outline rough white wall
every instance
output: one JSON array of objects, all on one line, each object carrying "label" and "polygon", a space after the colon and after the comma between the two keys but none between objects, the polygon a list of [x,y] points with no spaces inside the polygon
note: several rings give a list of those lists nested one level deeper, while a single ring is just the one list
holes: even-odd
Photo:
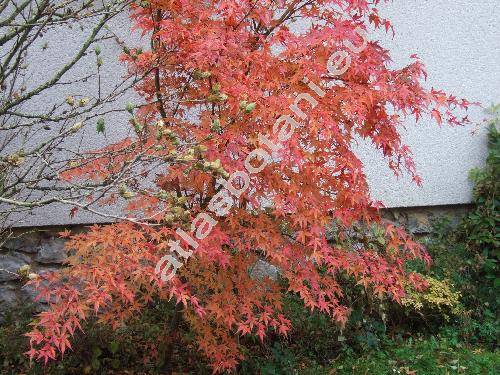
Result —
[{"label": "rough white wall", "polygon": [[[372,40],[382,38],[384,46],[390,50],[396,66],[410,62],[409,56],[416,52],[426,65],[429,76],[428,84],[473,101],[478,101],[486,105],[500,101],[500,8],[497,0],[470,1],[462,0],[399,0],[383,6],[382,15],[392,19],[396,34],[394,39],[382,35],[372,36]],[[424,181],[423,188],[418,188],[407,179],[396,179],[385,165],[379,153],[374,152],[370,145],[359,145],[374,198],[382,200],[388,207],[418,206],[469,203],[471,186],[467,179],[468,170],[483,163],[486,153],[486,137],[484,129],[471,136],[473,126],[466,128],[439,127],[434,123],[424,121],[417,126],[409,123],[403,139],[412,147],[417,167]],[[41,50],[37,58],[41,61],[39,73],[43,75],[43,70],[58,62],[57,54],[61,53],[71,55],[79,43],[77,35],[59,35],[51,43],[57,50],[53,53]],[[19,225],[49,225],[69,223],[68,210],[55,206],[42,208],[23,220]],[[112,63],[120,49],[115,45],[110,43],[102,52],[105,59],[105,80],[110,82],[124,73],[117,63]],[[107,125],[107,139],[120,139],[128,130],[125,117],[110,117],[106,119]],[[115,22],[114,29],[125,39],[132,38],[128,33],[128,20],[124,17]],[[101,146],[105,139],[93,131],[91,126],[89,146]],[[484,117],[482,110],[473,110],[470,118],[479,123]],[[90,216],[78,214],[71,222],[80,223],[94,220]],[[43,96],[37,105],[39,109],[48,104],[50,96]],[[65,97],[72,92],[64,92],[54,93]],[[84,74],[86,66],[79,66],[79,72]],[[83,91],[92,90],[89,85]],[[89,65],[88,69],[95,69]]]},{"label": "rough white wall", "polygon": [[[383,7],[382,15],[392,20],[396,34],[394,39],[384,38],[384,46],[390,50],[394,61],[397,65],[408,63],[411,53],[417,53],[425,64],[429,75],[428,85],[443,89],[449,93],[488,105],[500,102],[500,9],[498,0],[467,1],[463,0],[407,0],[391,2]],[[467,178],[469,169],[484,164],[486,152],[486,133],[483,126],[476,135],[470,135],[475,126],[461,128],[439,127],[430,121],[423,121],[417,126],[410,122],[403,138],[412,148],[417,168],[423,178],[423,185],[420,189],[405,178],[397,180],[368,145],[361,146],[371,190],[374,197],[381,200],[389,207],[419,206],[469,203],[471,198],[471,185]],[[470,118],[479,123],[486,116],[481,109],[472,110]]]},{"label": "rough white wall", "polygon": [[[26,79],[26,85],[29,89],[47,81],[75,56],[99,20],[95,17],[80,23],[51,29],[30,46]],[[98,93],[96,58],[93,45],[81,60],[76,63],[61,79],[65,84],[50,88],[23,104],[22,112],[42,114],[55,105],[65,101],[68,96],[96,98]],[[96,132],[96,118],[85,122],[85,126],[76,134],[64,141],[64,147],[73,151],[98,149],[134,134],[129,122],[130,115],[124,112],[111,112],[101,116],[105,120],[106,130],[104,135]],[[110,221],[102,217],[97,217],[81,210],[71,219],[69,214],[71,207],[54,204],[11,217],[15,226],[37,226],[86,223]],[[126,76],[126,66],[118,61],[123,50],[115,39],[106,39],[94,44],[100,47],[103,64],[101,68],[101,97],[105,98],[113,93],[118,85],[123,82],[122,78]],[[131,31],[130,15],[124,13],[118,15],[109,22],[108,26],[118,39],[126,41],[127,45],[140,46],[142,42],[139,33]],[[112,102],[99,109],[99,113],[117,109],[124,109],[128,101],[138,105],[141,98],[130,88]],[[40,130],[33,135],[27,143],[38,144],[58,132],[58,127],[52,123],[49,131]],[[114,213],[112,208],[98,208],[102,212]],[[106,34],[103,29],[98,35],[99,40]],[[82,120],[83,116],[73,118],[74,123]]]}]

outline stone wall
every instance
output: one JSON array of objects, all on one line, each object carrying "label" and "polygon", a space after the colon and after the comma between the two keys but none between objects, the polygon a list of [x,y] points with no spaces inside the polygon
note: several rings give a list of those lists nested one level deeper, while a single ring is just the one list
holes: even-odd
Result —
[{"label": "stone wall", "polygon": [[382,214],[385,219],[393,222],[398,225],[406,228],[411,233],[416,236],[430,234],[434,223],[441,218],[446,217],[451,219],[452,224],[458,224],[459,220],[471,209],[472,205],[467,205],[432,206],[401,208],[392,208],[383,210]]},{"label": "stone wall", "polygon": [[[18,273],[20,268],[24,268],[24,274],[34,273],[38,274],[61,267],[66,255],[64,249],[64,241],[56,234],[65,228],[59,227],[51,227],[49,228],[33,228],[28,230],[24,229],[13,233],[13,238],[3,244],[0,251],[0,322],[2,321],[7,311],[32,302],[34,297],[34,291],[29,287],[23,286],[25,281]],[[471,207],[463,204],[463,206],[444,206],[387,209],[382,213],[386,219],[403,226],[410,232],[417,236],[429,234],[436,219],[445,216],[451,217],[455,222]],[[259,277],[266,275],[273,278],[278,274],[275,267],[260,260],[251,271],[252,275]],[[84,227],[73,227],[72,230],[82,230]],[[38,304],[37,308],[43,308],[43,305]]]},{"label": "stone wall", "polygon": [[[33,228],[26,230],[12,232],[12,238],[3,243],[0,252],[0,323],[4,318],[5,314],[8,310],[32,303],[35,295],[33,288],[24,286],[27,276],[31,273],[35,273],[39,274],[44,272],[59,269],[66,258],[66,254],[64,248],[64,240],[60,239],[57,234],[61,229],[59,228]],[[38,304],[37,308],[42,308],[42,304]]]}]

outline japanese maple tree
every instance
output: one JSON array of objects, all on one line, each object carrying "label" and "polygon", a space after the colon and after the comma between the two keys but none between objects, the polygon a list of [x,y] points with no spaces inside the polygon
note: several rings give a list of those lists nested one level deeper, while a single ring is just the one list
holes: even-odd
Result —
[{"label": "japanese maple tree", "polygon": [[[418,258],[429,262],[428,254],[401,229],[380,221],[378,209],[381,205],[371,199],[361,161],[352,150],[356,139],[372,141],[397,175],[406,171],[416,183],[420,183],[408,147],[403,144],[398,131],[407,117],[432,116],[439,123],[462,124],[468,120],[453,113],[468,108],[468,102],[422,86],[426,71],[416,55],[410,65],[400,69],[391,69],[389,52],[368,38],[369,31],[380,27],[391,33],[391,23],[378,15],[377,0],[239,0],[235,1],[155,0],[135,3],[132,7],[132,21],[150,42],[150,50],[126,49],[122,57],[132,73],[146,76],[136,89],[149,104],[134,111],[131,123],[138,135],[118,145],[128,152],[69,168],[64,178],[105,180],[109,172],[141,157],[145,160],[143,181],[135,180],[108,195],[107,204],[125,198],[128,215],[122,222],[92,228],[86,233],[68,236],[69,264],[62,272],[42,275],[31,281],[40,290],[40,298],[50,301],[48,310],[40,314],[29,334],[32,358],[46,361],[71,348],[71,337],[84,321],[95,317],[114,328],[145,309],[152,300],[174,298],[179,307],[177,312],[196,334],[199,346],[215,372],[234,369],[243,357],[237,337],[256,334],[262,341],[271,332],[286,336],[292,327],[282,310],[283,293],[298,293],[306,306],[323,312],[343,326],[350,315],[339,278],[349,276],[365,287],[368,293],[400,300],[408,283],[421,288],[423,281],[405,271],[405,261]],[[345,237],[353,222],[376,223],[385,227],[384,250],[361,246],[349,248],[327,242],[325,230],[334,220]],[[259,258],[279,268],[280,280],[252,278],[250,270]],[[153,171],[145,166],[150,160],[161,161]],[[173,340],[174,329],[165,340]]]}]

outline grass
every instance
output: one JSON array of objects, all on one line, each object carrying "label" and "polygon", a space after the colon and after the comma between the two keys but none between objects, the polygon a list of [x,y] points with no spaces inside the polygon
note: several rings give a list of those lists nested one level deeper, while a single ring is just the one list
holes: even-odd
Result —
[{"label": "grass", "polygon": [[500,374],[500,353],[496,351],[491,351],[477,347],[465,347],[458,344],[453,346],[447,339],[431,337],[419,340],[411,340],[398,344],[393,341],[385,343],[380,349],[363,355],[350,351],[343,353],[328,366],[309,364],[296,370],[297,374],[310,375],[314,374],[343,375],[351,374],[362,375],[368,374],[373,375],[397,374],[408,375],[447,375],[456,374],[479,375],[495,375]]}]

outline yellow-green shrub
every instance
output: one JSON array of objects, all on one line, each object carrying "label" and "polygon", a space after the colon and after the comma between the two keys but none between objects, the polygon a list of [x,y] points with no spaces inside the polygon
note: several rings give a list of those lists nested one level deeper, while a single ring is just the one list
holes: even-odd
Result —
[{"label": "yellow-green shrub", "polygon": [[419,292],[413,289],[408,290],[406,297],[402,299],[402,304],[409,313],[417,313],[425,318],[430,317],[434,318],[439,317],[449,322],[450,316],[455,316],[462,312],[462,308],[460,302],[461,295],[447,279],[443,280],[439,280],[428,276],[424,277],[428,284],[428,288],[424,291]]}]

